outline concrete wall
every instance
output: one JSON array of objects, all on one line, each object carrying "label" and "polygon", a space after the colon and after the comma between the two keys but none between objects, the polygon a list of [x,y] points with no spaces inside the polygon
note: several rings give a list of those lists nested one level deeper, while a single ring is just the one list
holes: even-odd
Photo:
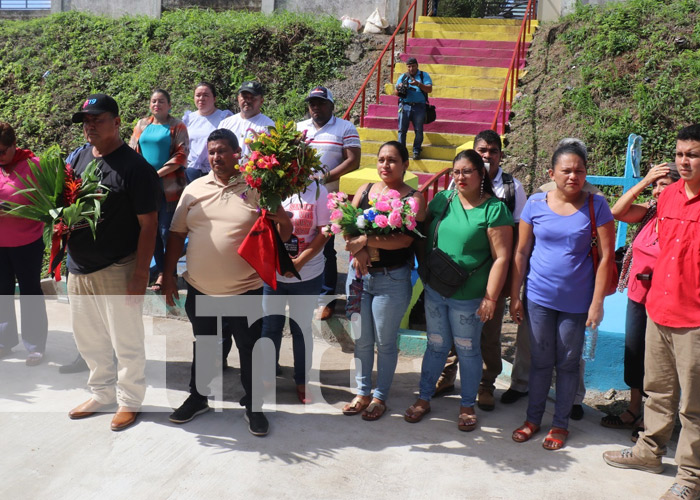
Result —
[{"label": "concrete wall", "polygon": [[261,10],[262,0],[161,0],[163,10],[173,10],[181,8],[199,7],[204,8],[208,8],[219,11],[224,10],[246,10],[258,12]]},{"label": "concrete wall", "polygon": [[[576,0],[538,0],[537,16],[540,21],[553,21],[564,15],[571,13],[575,10]],[[581,4],[601,5],[607,3],[619,1],[625,1],[623,0],[581,0]]]},{"label": "concrete wall", "polygon": [[119,17],[125,15],[145,15],[153,17],[160,17],[161,9],[161,0],[112,0],[106,1],[84,0],[52,0],[52,12],[62,12],[75,10],[114,17]]},{"label": "concrete wall", "polygon": [[[345,0],[262,0],[262,11],[269,13],[275,10],[284,10],[317,14],[327,14],[339,19],[344,15],[358,19],[363,23],[376,8],[380,15],[386,19],[390,26],[396,26],[405,13],[412,0],[354,0],[349,2]],[[419,13],[421,10],[421,2],[419,1]]]}]

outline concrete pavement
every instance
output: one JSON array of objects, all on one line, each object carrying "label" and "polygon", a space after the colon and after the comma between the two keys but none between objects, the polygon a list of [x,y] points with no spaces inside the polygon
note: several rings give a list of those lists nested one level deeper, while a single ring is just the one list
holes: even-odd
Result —
[{"label": "concrete pavement", "polygon": [[[236,402],[241,395],[237,368],[224,372],[224,402],[216,402],[219,411],[211,411],[184,425],[170,424],[166,415],[186,398],[192,334],[187,321],[147,317],[148,389],[144,412],[135,426],[121,433],[110,432],[110,413],[78,421],[68,420],[67,411],[90,396],[85,388],[86,374],[58,375],[57,366],[72,361],[75,355],[67,304],[51,300],[46,302],[51,323],[46,363],[34,368],[25,367],[23,348],[15,347],[16,357],[0,360],[0,447],[0,499],[48,498],[53,499],[98,498],[102,499],[291,498],[343,499],[347,498],[574,499],[656,499],[674,482],[675,466],[671,458],[665,459],[666,471],[661,475],[610,468],[601,460],[602,451],[630,446],[629,433],[599,427],[600,413],[588,408],[583,421],[571,423],[569,440],[563,450],[552,452],[541,448],[544,431],[527,443],[515,444],[509,435],[524,420],[526,400],[507,406],[498,404],[494,412],[477,411],[480,427],[470,434],[458,431],[456,421],[460,399],[455,395],[434,399],[431,413],[419,424],[407,424],[401,415],[415,399],[420,373],[420,359],[401,357],[386,415],[376,423],[342,415],[340,408],[350,398],[352,353],[322,339],[315,339],[314,368],[320,370],[320,393],[327,402],[303,406],[297,402],[292,376],[291,341],[284,337],[275,412],[268,413],[272,431],[265,439],[252,436],[247,430],[242,409]],[[508,385],[505,379],[498,380],[497,398]],[[551,420],[551,402],[542,426],[546,429]],[[228,361],[236,365],[235,349]]]}]

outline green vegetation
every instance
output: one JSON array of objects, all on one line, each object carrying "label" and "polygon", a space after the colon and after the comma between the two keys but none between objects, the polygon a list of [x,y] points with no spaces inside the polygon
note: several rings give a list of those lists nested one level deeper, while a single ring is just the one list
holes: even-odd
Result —
[{"label": "green vegetation", "polygon": [[162,18],[128,17],[117,20],[73,12],[27,21],[0,21],[0,120],[10,122],[17,130],[19,145],[40,152],[55,142],[66,151],[82,143],[81,129],[70,123],[70,118],[86,95],[95,92],[104,92],[113,96],[120,105],[124,136],[128,137],[136,120],[148,113],[148,99],[153,88],[161,87],[170,91],[173,101],[172,115],[181,116],[185,109],[195,109],[192,100],[193,86],[202,80],[211,81],[218,91],[217,105],[222,108],[233,107],[238,86],[245,80],[258,78],[267,88],[263,111],[276,120],[299,119],[305,113],[304,98],[310,88],[338,75],[347,62],[344,52],[352,35],[333,18],[283,13],[271,16],[233,11],[221,12],[192,9],[164,12]]},{"label": "green vegetation", "polygon": [[438,10],[438,16],[443,17],[483,17],[491,15],[496,15],[505,10],[510,2],[506,0],[498,2],[493,0],[440,0]]}]

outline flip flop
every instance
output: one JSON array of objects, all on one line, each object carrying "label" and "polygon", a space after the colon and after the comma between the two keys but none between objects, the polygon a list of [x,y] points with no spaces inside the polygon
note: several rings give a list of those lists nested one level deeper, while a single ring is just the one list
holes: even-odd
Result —
[{"label": "flip flop", "polygon": [[27,357],[25,361],[26,366],[36,366],[42,363],[43,359],[43,353],[37,352],[30,352]]},{"label": "flip flop", "polygon": [[424,407],[420,406],[414,404],[408,408],[404,414],[404,420],[410,423],[416,423],[421,421],[425,415],[431,412],[431,406]]},{"label": "flip flop", "polygon": [[369,406],[370,402],[364,400],[359,396],[355,396],[352,401],[344,406],[342,411],[344,415],[356,415],[362,412]]},{"label": "flip flop", "polygon": [[476,414],[460,413],[458,419],[458,430],[466,432],[470,432],[476,429],[477,425],[477,418]]},{"label": "flip flop", "polygon": [[622,414],[626,413],[630,415],[633,419],[627,423],[621,419],[621,415],[610,415],[604,416],[601,420],[601,425],[604,427],[618,429],[633,429],[641,417],[641,415],[636,415],[629,410],[625,410]]},{"label": "flip flop", "polygon": [[516,429],[512,434],[512,438],[515,442],[522,443],[527,441],[535,434],[540,430],[540,426],[538,426],[527,421],[525,421],[523,425]]},{"label": "flip flop", "polygon": [[567,437],[568,437],[569,431],[561,428],[554,427],[550,429],[550,430],[544,440],[542,445],[545,449],[553,451],[563,448]]},{"label": "flip flop", "polygon": [[371,402],[363,412],[362,415],[362,419],[368,421],[375,421],[382,417],[386,410],[386,405],[376,400]]}]

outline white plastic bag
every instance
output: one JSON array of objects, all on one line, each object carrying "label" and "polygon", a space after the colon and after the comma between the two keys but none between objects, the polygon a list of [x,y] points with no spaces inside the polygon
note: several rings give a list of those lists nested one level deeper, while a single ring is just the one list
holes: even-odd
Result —
[{"label": "white plastic bag", "polygon": [[346,16],[341,17],[341,24],[343,28],[349,29],[354,32],[358,32],[362,26],[361,22],[357,19]]},{"label": "white plastic bag", "polygon": [[388,24],[387,20],[381,17],[377,8],[373,13],[368,17],[365,23],[364,33],[383,33],[386,28],[387,28]]}]

